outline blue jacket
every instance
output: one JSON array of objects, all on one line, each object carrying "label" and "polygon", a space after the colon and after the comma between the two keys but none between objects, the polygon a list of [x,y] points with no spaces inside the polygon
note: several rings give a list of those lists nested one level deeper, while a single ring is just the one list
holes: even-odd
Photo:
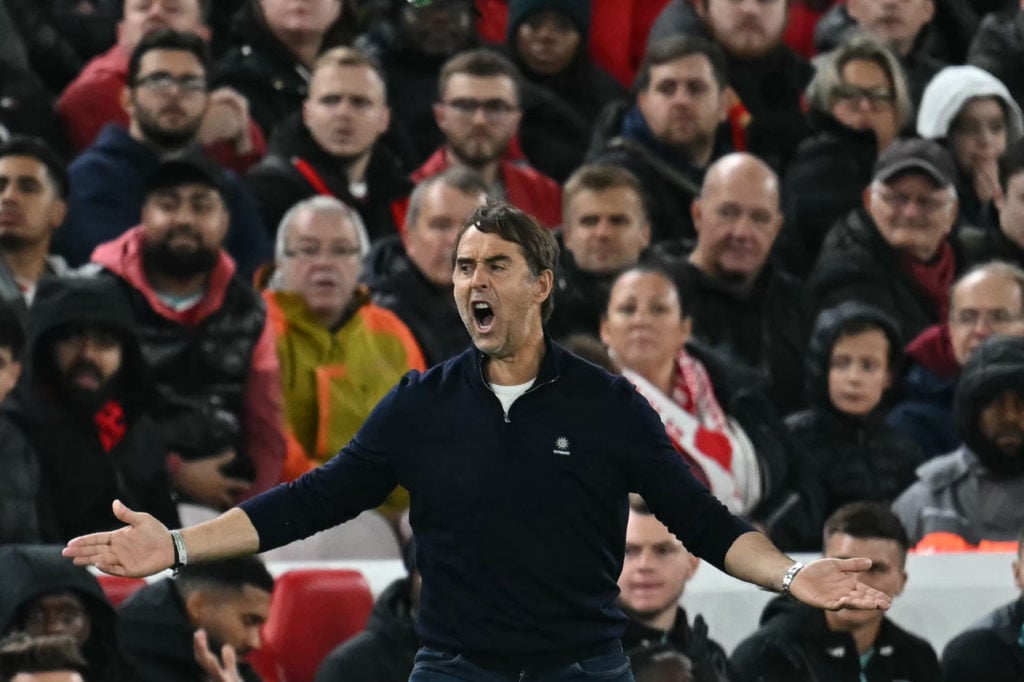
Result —
[{"label": "blue jacket", "polygon": [[417,543],[417,566],[423,578],[418,630],[423,641],[441,649],[521,661],[609,643],[620,637],[627,621],[616,605],[630,491],[642,493],[652,510],[692,551],[721,569],[732,542],[751,527],[732,516],[693,476],[671,444],[656,413],[624,378],[613,376],[548,342],[536,383],[505,412],[483,378],[483,355],[473,348],[424,373],[410,372],[379,404],[350,444],[326,465],[242,504],[259,534],[262,552],[342,522],[380,504],[397,483],[407,487],[411,497],[411,520]]},{"label": "blue jacket", "polygon": [[[140,223],[146,177],[158,166],[160,158],[157,152],[132,138],[124,128],[108,123],[95,142],[69,165],[69,207],[66,221],[54,235],[52,251],[63,256],[71,266],[77,267],[89,261],[93,249],[100,244],[112,240]],[[256,268],[272,258],[272,248],[254,200],[236,174],[225,171],[230,197],[228,204],[231,220],[224,247],[233,257],[244,280],[249,281]]]}]

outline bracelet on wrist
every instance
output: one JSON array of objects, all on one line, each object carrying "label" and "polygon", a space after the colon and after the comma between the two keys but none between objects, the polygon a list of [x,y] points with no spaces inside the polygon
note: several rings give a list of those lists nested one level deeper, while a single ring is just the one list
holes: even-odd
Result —
[{"label": "bracelet on wrist", "polygon": [[179,569],[187,564],[187,551],[180,530],[171,530],[170,533],[174,554],[174,562],[171,567],[175,574]]},{"label": "bracelet on wrist", "polygon": [[781,591],[784,594],[790,594],[792,583],[798,573],[805,567],[804,563],[797,561],[787,570],[783,577]]}]

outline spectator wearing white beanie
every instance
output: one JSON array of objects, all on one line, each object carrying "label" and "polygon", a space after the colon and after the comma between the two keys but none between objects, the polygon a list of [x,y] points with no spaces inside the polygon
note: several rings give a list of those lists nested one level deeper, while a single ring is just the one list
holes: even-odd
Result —
[{"label": "spectator wearing white beanie", "polygon": [[949,148],[956,162],[959,175],[957,186],[961,204],[960,223],[996,229],[998,221],[992,202],[1000,191],[998,176],[998,159],[1006,149],[1024,134],[1024,119],[1020,108],[1002,82],[989,73],[977,67],[966,65],[945,67],[927,84],[918,112],[917,131],[922,137],[942,140]]}]

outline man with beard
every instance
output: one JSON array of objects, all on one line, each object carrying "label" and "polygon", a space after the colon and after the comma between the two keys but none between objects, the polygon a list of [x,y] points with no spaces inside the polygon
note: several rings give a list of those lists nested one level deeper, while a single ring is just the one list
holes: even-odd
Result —
[{"label": "man with beard", "polygon": [[[155,582],[135,592],[118,611],[118,638],[135,682],[207,682],[211,679],[233,679],[242,682],[259,682],[260,678],[246,663],[241,663],[233,670],[232,662],[241,659],[260,646],[262,626],[268,617],[274,580],[260,560],[254,557],[241,557],[184,567],[174,577]],[[200,652],[206,657],[211,656],[235,677],[210,677],[199,662]]]},{"label": "man with beard", "polygon": [[160,162],[146,183],[141,225],[96,249],[92,260],[118,278],[129,299],[147,366],[161,395],[159,424],[174,454],[167,464],[175,489],[191,501],[222,509],[249,495],[265,490],[279,482],[284,454],[278,362],[266,312],[257,294],[237,276],[234,263],[221,247],[228,228],[227,189],[223,171],[201,156]]},{"label": "man with beard", "polygon": [[[137,45],[145,36],[164,29],[172,29],[196,35],[207,41],[211,39],[211,30],[203,22],[213,3],[209,0],[123,0],[122,18],[117,27],[117,41],[110,49],[90,60],[74,80],[63,91],[57,103],[57,112],[73,150],[78,154],[93,143],[103,127],[110,122],[128,128],[129,118],[122,93],[128,82],[129,58]],[[265,154],[265,141],[261,131],[248,115],[248,104],[244,97],[228,88],[220,88],[211,93],[211,103],[204,115],[199,137],[206,150],[221,162],[242,171]]]},{"label": "man with beard", "polygon": [[0,146],[0,299],[13,303],[23,313],[27,304],[31,304],[39,279],[45,275],[62,274],[67,268],[62,258],[49,255],[51,238],[65,218],[68,180],[64,165],[54,151],[41,139],[30,137],[15,137]]},{"label": "man with beard", "polygon": [[127,301],[114,283],[105,277],[46,278],[41,285],[30,317],[27,380],[11,412],[41,460],[40,513],[44,539],[62,541],[86,531],[115,527],[111,501],[129,496],[150,509],[153,514],[174,523],[177,519],[165,466],[168,452],[148,411],[152,405],[143,362]]},{"label": "man with beard", "polygon": [[691,625],[679,602],[687,583],[695,574],[700,562],[651,512],[641,497],[631,494],[629,516],[626,531],[625,556],[622,572],[618,580],[620,590],[619,605],[630,619],[622,639],[624,651],[631,656],[642,655],[653,645],[661,644],[686,655],[692,664],[694,677],[699,682],[727,682],[731,677],[731,670],[725,653],[721,646],[709,638],[705,621],[699,614]]},{"label": "man with beard", "polygon": [[561,190],[555,181],[533,169],[502,158],[518,128],[521,117],[518,70],[507,58],[491,50],[475,49],[458,54],[443,65],[439,80],[438,101],[434,106],[434,116],[447,142],[410,176],[417,183],[454,165],[466,166],[478,172],[490,187],[490,198],[504,201],[533,216],[544,226],[552,228],[561,223]]},{"label": "man with beard", "polygon": [[[695,235],[689,207],[696,197],[706,169],[713,161],[732,149],[726,124],[727,106],[725,60],[721,50],[709,41],[695,37],[672,36],[652,44],[647,50],[635,83],[635,103],[623,112],[621,119],[613,117],[614,105],[607,110],[601,129],[614,128],[601,150],[591,155],[591,162],[619,165],[634,174],[645,191],[650,219],[649,239],[653,243],[681,238],[692,239]],[[599,130],[595,140],[604,134]]]},{"label": "man with beard", "polygon": [[[208,57],[205,44],[198,36],[166,30],[149,35],[140,41],[129,61],[129,85],[123,93],[130,120],[128,129],[112,124],[105,127],[94,144],[83,152],[69,167],[71,187],[67,220],[54,239],[53,250],[64,256],[73,267],[87,262],[94,247],[122,234],[137,223],[144,196],[144,180],[162,159],[184,153],[198,153],[197,136],[211,100],[207,90]],[[254,200],[240,180],[232,174],[227,179],[231,221],[227,249],[236,260],[240,271],[247,276],[271,256],[270,242],[265,233]]]},{"label": "man with beard", "polygon": [[372,240],[397,233],[391,202],[407,197],[412,186],[394,154],[379,141],[389,126],[390,111],[386,103],[386,87],[380,67],[372,58],[353,48],[339,47],[330,50],[319,57],[310,78],[309,91],[301,112],[297,112],[278,126],[272,139],[270,155],[247,173],[247,180],[262,207],[264,226],[275,232],[285,213],[299,201],[315,195],[332,195],[359,212]]},{"label": "man with beard", "polygon": [[790,0],[759,0],[752,2],[729,0],[675,0],[667,5],[652,28],[651,43],[663,36],[677,33],[707,37],[721,47],[726,57],[730,95],[730,116],[738,149],[748,150],[764,159],[778,172],[783,172],[790,157],[807,131],[804,115],[803,93],[813,74],[813,67],[783,43]]},{"label": "man with beard", "polygon": [[931,534],[954,534],[973,546],[985,541],[1013,541],[1024,524],[1024,507],[1019,503],[1024,493],[1024,338],[1016,336],[991,336],[976,347],[963,366],[954,402],[954,417],[965,443],[957,450],[926,462],[917,470],[918,480],[894,502],[893,508],[909,534],[912,543],[929,542]]}]

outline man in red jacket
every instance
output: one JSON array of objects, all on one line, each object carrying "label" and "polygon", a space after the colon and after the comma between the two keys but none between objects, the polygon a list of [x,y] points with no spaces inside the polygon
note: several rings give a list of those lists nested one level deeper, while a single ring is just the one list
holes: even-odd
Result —
[{"label": "man in red jacket", "polygon": [[506,150],[517,130],[521,116],[518,82],[519,75],[515,66],[500,54],[486,49],[477,49],[460,53],[448,61],[442,69],[439,80],[439,100],[434,107],[434,116],[447,142],[410,176],[417,183],[454,165],[466,166],[478,172],[491,188],[491,198],[505,201],[535,217],[540,223],[552,229],[561,223],[561,189],[555,181],[532,168],[503,159]]}]

